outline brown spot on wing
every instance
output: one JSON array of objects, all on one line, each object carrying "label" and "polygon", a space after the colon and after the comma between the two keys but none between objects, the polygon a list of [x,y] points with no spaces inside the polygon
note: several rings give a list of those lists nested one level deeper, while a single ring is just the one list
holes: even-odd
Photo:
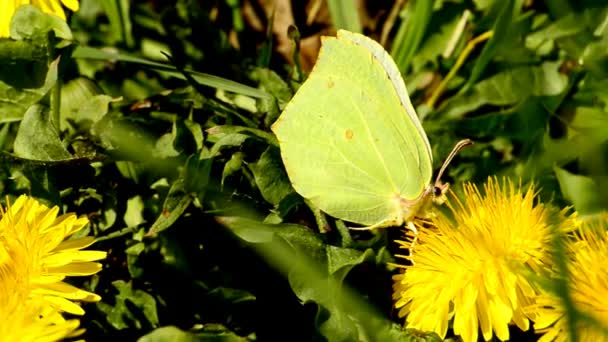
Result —
[{"label": "brown spot on wing", "polygon": [[334,84],[333,80],[329,79],[326,84],[327,88],[329,89],[333,87],[334,85]]},{"label": "brown spot on wing", "polygon": [[345,133],[345,137],[347,140],[351,140],[353,138],[354,134],[354,132],[350,129],[346,129],[344,135]]}]

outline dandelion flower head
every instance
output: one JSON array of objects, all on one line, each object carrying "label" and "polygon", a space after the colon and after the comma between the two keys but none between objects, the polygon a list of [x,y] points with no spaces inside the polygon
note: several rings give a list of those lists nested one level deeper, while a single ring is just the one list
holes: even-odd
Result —
[{"label": "dandelion flower head", "polygon": [[[528,279],[529,272],[548,272],[551,266],[551,239],[554,228],[548,221],[551,209],[535,202],[535,192],[532,186],[523,191],[508,181],[503,181],[502,185],[495,179],[489,178],[484,187],[485,193],[481,194],[475,185],[464,184],[464,201],[460,201],[452,194],[452,201],[448,205],[453,218],[439,213],[432,221],[432,229],[421,229],[412,257],[400,256],[412,261],[413,265],[403,266],[404,272],[394,277],[394,298],[401,318],[405,316],[408,328],[435,332],[442,337],[446,336],[449,321],[453,318],[453,332],[467,342],[477,341],[479,329],[485,340],[490,340],[494,335],[501,340],[509,340],[508,324],[514,323],[524,331],[529,329],[529,320],[524,311],[539,292]],[[574,221],[563,212],[557,212],[563,219],[559,229],[567,229]],[[408,248],[411,243],[404,241],[399,241],[403,248]]]},{"label": "dandelion flower head", "polygon": [[[580,317],[575,324],[577,338],[581,341],[608,341],[608,285],[608,221],[608,215],[604,215],[599,219],[586,221],[568,244],[567,249],[569,258],[567,283],[569,288],[569,293],[575,310]],[[541,295],[530,309],[537,315],[534,325],[536,331],[544,334],[539,341],[544,342],[552,341],[565,342],[569,340],[568,325],[568,317],[562,301],[554,293],[547,291]]]},{"label": "dandelion flower head", "polygon": [[0,220],[0,264],[10,268],[30,296],[40,298],[59,312],[66,312],[77,315],[84,315],[84,310],[72,301],[97,301],[101,298],[93,293],[78,288],[63,281],[68,276],[88,276],[101,271],[101,264],[94,262],[106,257],[106,251],[82,250],[94,243],[94,238],[89,236],[67,239],[85,227],[89,220],[85,217],[78,218],[71,213],[58,216],[59,207],[50,208],[27,196],[21,196],[5,209]]},{"label": "dandelion flower head", "polygon": [[27,5],[32,5],[38,8],[43,12],[57,16],[65,21],[66,19],[65,13],[62,4],[72,11],[77,11],[79,8],[79,4],[78,0],[2,0],[0,3],[0,37],[9,37],[9,28],[14,13],[20,6]]}]

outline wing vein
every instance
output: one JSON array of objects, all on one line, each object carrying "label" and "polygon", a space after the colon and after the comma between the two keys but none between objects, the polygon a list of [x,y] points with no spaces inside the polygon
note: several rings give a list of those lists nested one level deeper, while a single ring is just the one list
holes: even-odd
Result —
[{"label": "wing vein", "polygon": [[375,141],[368,125],[366,121],[363,113],[355,100],[351,95],[350,99],[353,103],[353,107],[357,109],[357,113],[361,122],[365,128],[370,143],[373,148],[376,155],[380,161],[380,162],[394,191],[398,190],[391,175],[386,164],[386,161],[380,152],[377,145],[376,141]]}]

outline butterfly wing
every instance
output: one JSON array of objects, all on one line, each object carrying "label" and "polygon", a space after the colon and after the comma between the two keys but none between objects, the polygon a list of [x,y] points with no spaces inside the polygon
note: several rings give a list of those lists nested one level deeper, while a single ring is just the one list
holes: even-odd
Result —
[{"label": "butterfly wing", "polygon": [[291,182],[298,193],[307,198],[325,212],[340,219],[364,225],[374,225],[384,221],[399,219],[402,209],[398,199],[416,200],[430,182],[432,171],[430,145],[410,102],[402,79],[393,61],[379,44],[364,36],[340,30],[337,37],[324,37],[318,59],[312,72],[285,109],[272,128],[280,143],[281,155]]}]

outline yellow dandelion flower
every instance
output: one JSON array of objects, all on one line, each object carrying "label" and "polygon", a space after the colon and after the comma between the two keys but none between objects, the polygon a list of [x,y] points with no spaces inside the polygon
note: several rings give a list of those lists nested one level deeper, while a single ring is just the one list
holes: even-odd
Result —
[{"label": "yellow dandelion flower", "polygon": [[[574,235],[574,239],[568,246],[569,263],[568,268],[569,275],[568,283],[571,299],[575,309],[583,316],[576,321],[576,330],[578,341],[608,341],[608,267],[608,216],[604,216],[603,219],[586,222],[581,229]],[[545,342],[552,341],[565,342],[569,340],[568,327],[568,318],[561,300],[552,293],[543,293],[530,309],[537,316],[534,320],[534,327],[536,331],[544,334],[539,341]]]},{"label": "yellow dandelion flower", "polygon": [[77,315],[83,315],[84,311],[80,306],[72,301],[97,301],[101,298],[93,293],[78,288],[62,281],[69,276],[86,276],[94,274],[101,270],[101,264],[94,262],[106,257],[106,252],[101,251],[81,250],[94,243],[94,238],[89,236],[73,239],[66,239],[86,226],[89,220],[85,217],[78,218],[73,213],[57,216],[59,207],[49,208],[32,198],[25,196],[20,196],[15,202],[7,207],[0,220],[0,245],[4,246],[0,251],[0,262],[7,259],[11,252],[20,248],[24,249],[27,256],[16,270],[21,273],[21,279],[28,278],[27,282],[31,295],[43,298],[45,302],[60,312],[66,312]]},{"label": "yellow dandelion flower", "polygon": [[4,240],[0,247],[0,335],[3,341],[58,341],[70,337],[79,335],[82,331],[78,330],[79,321],[75,319],[65,320],[61,314],[48,305],[44,299],[29,292],[28,259],[28,250],[16,240]]},{"label": "yellow dandelion flower", "polygon": [[[524,331],[529,329],[529,320],[524,313],[524,308],[532,303],[538,292],[527,278],[530,272],[547,272],[551,265],[551,243],[553,228],[547,221],[553,212],[541,204],[534,204],[535,192],[531,186],[524,193],[507,181],[501,186],[496,179],[488,178],[483,197],[475,185],[468,184],[464,186],[465,203],[456,199],[456,205],[447,204],[454,218],[450,220],[443,214],[433,218],[433,229],[420,229],[419,238],[412,257],[400,256],[413,262],[412,266],[403,266],[404,272],[394,276],[394,296],[400,317],[407,316],[406,321],[408,328],[435,332],[442,337],[446,335],[449,321],[453,318],[453,331],[466,342],[477,341],[479,328],[485,340],[491,340],[494,334],[501,340],[509,340],[508,324],[514,323]],[[560,212],[563,217],[561,228],[565,229],[575,222]],[[410,243],[401,240],[402,248],[408,248]]]},{"label": "yellow dandelion flower", "polygon": [[78,0],[0,0],[0,37],[9,37],[9,28],[12,17],[18,7],[25,5],[32,5],[39,8],[42,11],[56,16],[66,21],[65,13],[62,4],[72,11],[77,11],[79,8],[79,4]]}]

